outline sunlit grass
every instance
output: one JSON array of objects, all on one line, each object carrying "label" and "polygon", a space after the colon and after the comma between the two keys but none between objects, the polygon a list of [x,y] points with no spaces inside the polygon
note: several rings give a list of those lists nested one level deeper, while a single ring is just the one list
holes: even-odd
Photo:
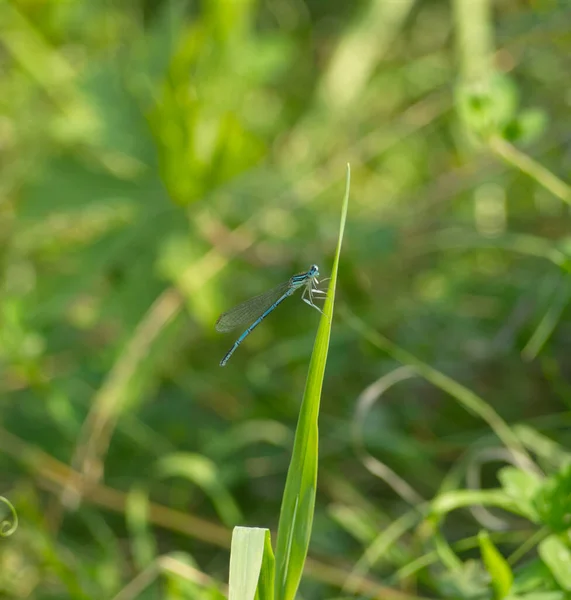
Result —
[{"label": "sunlit grass", "polygon": [[[569,11],[562,3],[422,2],[142,2],[37,2],[0,0],[0,241],[0,533],[12,530],[14,506],[19,528],[0,542],[0,595],[16,600],[57,598],[220,597],[226,594],[231,528],[236,523],[274,528],[282,505],[274,568],[267,531],[256,534],[263,553],[263,596],[317,598],[335,598],[349,591],[371,599],[502,597],[563,599],[571,588],[568,572],[569,405],[568,352],[570,257],[567,72]],[[307,375],[313,333],[285,318],[272,321],[263,333],[276,344],[223,374],[217,365],[224,345],[214,334],[215,315],[252,287],[270,289],[275,272],[313,260],[328,274],[323,260],[337,236],[339,196],[334,188],[347,161],[352,165],[351,208],[340,266],[332,282]],[[359,435],[351,437],[351,417],[367,392],[399,380],[359,416]],[[283,496],[294,420],[299,416],[293,455]],[[338,307],[346,307],[349,320],[332,320],[333,293]],[[320,414],[319,487],[317,483],[317,414]],[[307,384],[300,416],[297,411],[306,374]]]}]

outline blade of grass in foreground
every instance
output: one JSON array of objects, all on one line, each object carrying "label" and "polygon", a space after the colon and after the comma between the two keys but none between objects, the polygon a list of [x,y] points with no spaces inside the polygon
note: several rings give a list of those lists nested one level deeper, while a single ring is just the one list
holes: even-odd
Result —
[{"label": "blade of grass in foreground", "polygon": [[264,600],[271,598],[273,590],[268,589],[273,585],[274,573],[274,559],[271,546],[270,533],[268,529],[241,527],[235,527],[233,531],[230,562],[229,595],[229,600],[254,600],[255,597]]},{"label": "blade of grass in foreground", "polygon": [[330,335],[339,260],[347,212],[350,186],[350,168],[347,164],[346,186],[343,203],[337,248],[331,273],[331,278],[325,303],[311,358],[307,380],[296,431],[293,452],[287,476],[279,520],[276,550],[275,600],[293,600],[299,584],[308,549],[314,511],[317,477],[318,453],[318,416]]}]

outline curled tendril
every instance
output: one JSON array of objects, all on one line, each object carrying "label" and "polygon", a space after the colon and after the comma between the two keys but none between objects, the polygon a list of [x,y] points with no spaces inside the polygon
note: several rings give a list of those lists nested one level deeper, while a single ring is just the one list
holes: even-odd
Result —
[{"label": "curled tendril", "polygon": [[16,511],[13,505],[4,497],[0,495],[0,502],[5,503],[8,507],[12,515],[12,519],[6,519],[0,520],[0,537],[8,537],[13,534],[16,530],[18,526],[18,519]]}]

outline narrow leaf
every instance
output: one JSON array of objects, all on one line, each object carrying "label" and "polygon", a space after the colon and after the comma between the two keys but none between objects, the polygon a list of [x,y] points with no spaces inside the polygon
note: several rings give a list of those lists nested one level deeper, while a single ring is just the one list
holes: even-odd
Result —
[{"label": "narrow leaf", "polygon": [[487,532],[481,531],[479,535],[479,540],[482,558],[485,566],[491,578],[495,594],[495,598],[500,600],[509,595],[513,582],[513,574],[509,565],[506,560],[497,549],[491,540]]},{"label": "narrow leaf", "polygon": [[499,471],[498,477],[502,485],[504,491],[517,505],[523,514],[536,523],[539,519],[537,512],[533,505],[534,498],[542,486],[542,480],[537,474],[513,467],[505,467]]},{"label": "narrow leaf", "polygon": [[156,468],[159,477],[183,477],[192,482],[199,487],[209,496],[219,515],[226,525],[232,525],[242,520],[241,513],[230,492],[224,484],[215,463],[206,457],[195,453],[176,452],[165,456],[157,461]]},{"label": "narrow leaf", "polygon": [[563,589],[567,591],[571,591],[571,550],[555,535],[551,535],[541,542],[538,548],[540,557],[548,567],[556,580]]},{"label": "narrow leaf", "polygon": [[[235,527],[233,531],[231,547],[229,587],[229,600],[254,600],[263,562],[265,549],[268,545],[271,553],[270,535],[269,530],[260,528]],[[259,600],[265,600],[269,596],[261,596]],[[273,559],[272,555],[267,564],[271,564]],[[267,587],[265,580],[263,588]]]},{"label": "narrow leaf", "polygon": [[256,596],[256,600],[273,600],[274,596],[275,574],[275,559],[271,543],[271,538],[269,530],[266,530],[263,559],[258,584]]},{"label": "narrow leaf", "polygon": [[293,600],[296,594],[308,549],[313,519],[317,478],[318,448],[318,416],[329,342],[340,253],[347,212],[350,183],[350,169],[348,164],[347,170],[345,194],[343,202],[339,235],[327,296],[314,346],[295,436],[293,454],[288,471],[280,515],[276,549],[276,567],[275,596],[276,600]]}]

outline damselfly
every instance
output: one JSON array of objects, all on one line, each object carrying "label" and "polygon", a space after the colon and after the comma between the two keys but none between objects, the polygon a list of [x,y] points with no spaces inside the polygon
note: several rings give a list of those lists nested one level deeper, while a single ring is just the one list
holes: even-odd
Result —
[{"label": "damselfly", "polygon": [[302,300],[320,312],[322,310],[314,302],[313,294],[326,294],[321,290],[317,289],[319,272],[317,265],[312,265],[307,272],[292,276],[289,280],[262,294],[250,299],[222,314],[216,322],[216,330],[220,332],[228,332],[241,325],[251,322],[250,326],[243,332],[221,361],[219,366],[225,366],[232,355],[245,338],[280,304],[297,290],[303,287]]}]

